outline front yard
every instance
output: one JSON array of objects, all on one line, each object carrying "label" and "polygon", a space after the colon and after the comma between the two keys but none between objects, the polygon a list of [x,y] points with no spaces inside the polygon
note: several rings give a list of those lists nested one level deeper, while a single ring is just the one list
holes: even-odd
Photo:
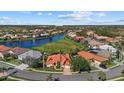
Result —
[{"label": "front yard", "polygon": [[16,65],[20,65],[22,62],[21,61],[17,59],[12,59],[14,60],[10,60],[6,62]]}]

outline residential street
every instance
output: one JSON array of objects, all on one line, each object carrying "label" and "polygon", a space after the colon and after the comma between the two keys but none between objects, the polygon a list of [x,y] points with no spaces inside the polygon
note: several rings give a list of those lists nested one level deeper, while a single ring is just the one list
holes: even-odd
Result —
[{"label": "residential street", "polygon": [[[61,81],[83,81],[92,80],[96,80],[97,81],[98,80],[97,73],[95,72],[90,73],[88,75],[88,73],[77,75],[78,74],[72,75],[67,75],[57,74],[53,74],[53,77],[59,77]],[[46,79],[48,75],[48,74],[43,73],[35,72],[24,71],[17,69],[19,71],[15,74],[17,77],[24,78],[31,80],[44,80],[42,81],[46,80]],[[122,75],[121,74],[122,69],[124,69],[124,64],[122,65],[121,65],[113,69],[109,70],[105,72],[106,74],[107,79],[113,78],[114,77]],[[12,66],[5,64],[0,62],[0,67],[12,67]]]}]

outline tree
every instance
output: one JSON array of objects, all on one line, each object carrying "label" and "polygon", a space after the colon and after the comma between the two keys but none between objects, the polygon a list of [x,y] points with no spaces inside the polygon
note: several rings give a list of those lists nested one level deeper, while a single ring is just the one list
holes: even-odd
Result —
[{"label": "tree", "polygon": [[124,78],[124,68],[121,73]]},{"label": "tree", "polygon": [[42,67],[42,61],[41,63],[40,59],[35,59],[29,56],[25,58],[25,60],[24,58],[22,62],[29,65],[29,66],[34,68],[41,67]]},{"label": "tree", "polygon": [[99,80],[104,81],[106,80],[106,74],[104,72],[100,71],[97,73],[97,75],[99,79]]},{"label": "tree", "polygon": [[61,67],[60,61],[57,61],[57,65],[56,68],[58,69],[62,68]]},{"label": "tree", "polygon": [[48,81],[52,81],[53,79],[52,74],[49,74],[46,79]]},{"label": "tree", "polygon": [[91,69],[90,70],[90,65],[88,61],[80,57],[73,57],[72,60],[72,67],[73,71],[79,71],[80,74],[82,71],[87,71],[88,73]]}]

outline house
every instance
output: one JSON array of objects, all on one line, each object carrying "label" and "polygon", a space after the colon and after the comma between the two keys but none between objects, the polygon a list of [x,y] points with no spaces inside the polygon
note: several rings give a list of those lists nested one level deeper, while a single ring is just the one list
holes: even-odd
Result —
[{"label": "house", "polygon": [[68,36],[72,38],[76,36],[76,33],[74,32],[70,32],[69,31]]},{"label": "house", "polygon": [[0,45],[0,57],[3,58],[4,58],[4,55],[8,53],[9,53],[9,52],[11,48],[8,47],[3,45]]},{"label": "house", "polygon": [[96,33],[93,31],[88,31],[86,34],[89,36],[92,36]]},{"label": "house", "polygon": [[19,58],[17,59],[22,60],[26,58],[26,57],[30,57],[36,59],[40,58],[42,55],[40,52],[29,49],[25,48],[16,47],[10,50],[11,55],[12,54],[14,54]]},{"label": "house", "polygon": [[115,42],[114,38],[109,37],[104,40],[109,43],[114,43]]},{"label": "house", "polygon": [[113,46],[107,45],[102,45],[98,47],[100,48],[98,49],[105,50],[106,50],[113,53],[116,53],[117,49],[116,50]]},{"label": "house", "polygon": [[103,43],[101,43],[93,39],[94,40],[89,41],[88,45],[89,43],[89,48],[94,49],[98,49],[100,45],[103,45]]},{"label": "house", "polygon": [[69,55],[70,54],[54,54],[50,56],[46,59],[48,60],[46,62],[47,67],[54,67],[56,70],[57,62],[60,62],[61,67],[65,68],[63,67],[66,66],[70,65],[70,60],[71,62]]},{"label": "house", "polygon": [[42,34],[44,33],[40,34],[40,36],[48,36],[50,34],[46,33]]},{"label": "house", "polygon": [[9,75],[5,72],[0,72],[0,78],[3,77],[5,77]]},{"label": "house", "polygon": [[84,39],[84,37],[82,36],[77,36],[77,35],[72,38],[76,41],[80,41]]},{"label": "house", "polygon": [[111,53],[109,51],[105,50],[90,50],[90,53],[96,54],[96,55],[104,57],[108,59],[111,59]]},{"label": "house", "polygon": [[77,53],[79,54],[78,55],[89,61],[94,62],[94,63],[99,65],[100,64],[103,62],[107,61],[108,59],[104,57],[100,56],[97,55],[86,51],[81,51]]},{"label": "house", "polygon": [[96,34],[94,34],[94,38],[98,40],[104,41],[106,38],[109,38],[105,36],[100,36]]}]

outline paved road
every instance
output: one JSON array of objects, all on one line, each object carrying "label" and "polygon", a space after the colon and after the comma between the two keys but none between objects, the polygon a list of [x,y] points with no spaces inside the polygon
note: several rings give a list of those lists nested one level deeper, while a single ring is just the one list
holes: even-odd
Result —
[{"label": "paved road", "polygon": [[[75,74],[77,75],[67,75],[57,74],[53,74],[53,77],[58,77],[61,79],[59,80],[66,81],[80,81],[93,80],[97,81],[98,80],[97,73],[93,72],[95,73],[91,73],[87,74],[87,73],[79,75]],[[19,77],[26,78],[32,80],[46,80],[46,79],[48,75],[48,74],[43,73],[35,72],[24,71],[17,69],[18,71],[15,75]],[[121,74],[121,72],[124,68],[124,64],[122,65],[117,67],[113,69],[109,69],[111,70],[105,72],[107,77],[107,79],[113,78],[114,77],[122,75]],[[2,63],[0,63],[0,66],[3,67],[10,67],[12,66]]]},{"label": "paved road", "polygon": [[[86,74],[82,75],[76,75],[78,74],[74,75],[67,75],[57,74],[53,74],[53,79],[54,77],[58,77],[61,79],[59,80],[68,81],[86,81],[87,79],[88,77],[88,79],[93,78],[95,78],[95,80],[98,80],[97,75],[96,73],[92,73],[89,75]],[[36,72],[23,71],[18,69],[15,69],[19,71],[14,75],[21,78],[26,78],[32,80],[46,80],[46,79],[49,74],[42,73]],[[2,63],[0,63],[0,66],[3,67],[12,67],[10,65]]]}]

